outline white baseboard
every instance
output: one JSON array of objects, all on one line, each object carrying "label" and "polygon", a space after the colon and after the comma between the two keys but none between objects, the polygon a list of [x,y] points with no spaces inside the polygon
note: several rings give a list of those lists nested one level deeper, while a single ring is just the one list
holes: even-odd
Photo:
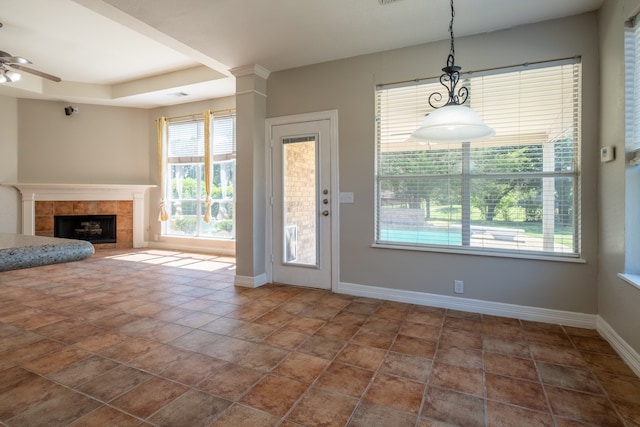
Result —
[{"label": "white baseboard", "polygon": [[150,241],[145,243],[145,247],[157,249],[182,251],[187,252],[205,253],[208,254],[224,256],[230,256],[235,257],[235,249],[231,249],[220,247],[208,247],[204,245],[188,244],[184,244],[173,242]]},{"label": "white baseboard", "polygon": [[598,316],[597,321],[597,330],[612,346],[632,370],[640,377],[640,355],[621,337],[617,333],[602,317]]},{"label": "white baseboard", "polygon": [[266,272],[257,276],[242,276],[236,275],[234,284],[237,286],[253,288],[256,288],[263,285],[268,283]]},{"label": "white baseboard", "polygon": [[539,322],[550,323],[583,328],[595,329],[597,316],[593,314],[588,314],[502,303],[418,292],[340,282],[334,292],[414,304],[472,312]]}]

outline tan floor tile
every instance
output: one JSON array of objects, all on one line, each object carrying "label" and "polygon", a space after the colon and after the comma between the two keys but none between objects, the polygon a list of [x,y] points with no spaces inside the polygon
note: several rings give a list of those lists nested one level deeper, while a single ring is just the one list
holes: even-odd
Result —
[{"label": "tan floor tile", "polygon": [[358,407],[349,422],[348,427],[387,427],[391,426],[398,427],[411,427],[415,426],[417,416],[413,413],[400,411],[387,407],[377,405],[366,402],[362,402]]},{"label": "tan floor tile", "polygon": [[531,381],[538,381],[538,374],[534,362],[530,359],[518,358],[495,353],[485,353],[484,355],[485,371],[499,375],[519,378]]},{"label": "tan floor tile", "polygon": [[375,331],[362,328],[356,334],[352,339],[352,342],[367,346],[374,347],[387,350],[391,346],[394,341],[396,336],[396,332]]},{"label": "tan floor tile", "polygon": [[493,426],[506,426],[533,427],[554,427],[554,421],[550,413],[533,411],[518,407],[504,404],[492,401],[487,402],[488,425]]},{"label": "tan floor tile", "polygon": [[91,357],[81,360],[53,373],[48,375],[49,378],[59,383],[75,388],[97,376],[111,370],[119,365],[117,362],[97,356],[91,356]]},{"label": "tan floor tile", "polygon": [[574,349],[538,343],[531,343],[530,347],[532,356],[536,361],[540,361],[557,364],[578,367],[586,367],[587,365],[580,352]]},{"label": "tan floor tile", "polygon": [[90,357],[92,353],[73,347],[69,346],[50,354],[46,354],[39,357],[23,363],[24,367],[38,374],[47,374],[58,371],[76,362]]},{"label": "tan floor tile", "polygon": [[554,414],[568,418],[582,421],[603,427],[618,426],[623,426],[624,424],[618,417],[613,407],[606,397],[553,387],[545,387],[546,392],[552,409]]},{"label": "tan floor tile", "polygon": [[99,352],[103,356],[117,360],[121,362],[127,362],[148,352],[163,344],[141,338],[129,338],[119,343],[111,346],[104,349]]},{"label": "tan floor tile", "polygon": [[18,426],[22,425],[35,426],[59,426],[66,425],[88,413],[100,406],[99,402],[68,389],[62,388],[45,401],[40,402],[30,407],[9,420],[9,424]]},{"label": "tan floor tile", "polygon": [[341,426],[346,425],[358,402],[357,399],[335,394],[321,389],[313,388],[304,395],[299,403],[294,408],[288,417],[290,421],[298,422],[310,427]]},{"label": "tan floor tile", "polygon": [[33,376],[27,378],[22,378],[15,386],[0,393],[0,420],[5,420],[11,418],[36,405],[50,400],[65,388],[41,377]]},{"label": "tan floor tile", "polygon": [[410,322],[405,321],[399,331],[399,334],[402,335],[421,339],[434,342],[438,341],[441,329],[441,327],[418,323]]},{"label": "tan floor tile", "polygon": [[309,335],[298,332],[293,330],[285,329],[280,329],[272,334],[263,341],[265,344],[280,348],[287,350],[293,350],[309,338]]},{"label": "tan floor tile", "polygon": [[70,424],[69,427],[102,427],[106,426],[129,427],[136,427],[141,425],[141,420],[119,411],[114,408],[106,406],[101,406]]},{"label": "tan floor tile", "polygon": [[351,339],[360,327],[356,325],[347,324],[343,324],[336,322],[330,321],[316,331],[314,335],[321,336],[329,338],[333,338],[341,340],[347,340]]},{"label": "tan floor tile", "polygon": [[545,412],[549,410],[541,384],[537,382],[526,381],[508,377],[504,377],[488,373],[485,376],[487,399],[496,400],[504,403],[508,403],[530,409]]},{"label": "tan floor tile", "polygon": [[[209,427],[273,427],[277,425],[280,420],[280,417],[243,405],[235,404],[228,409]],[[285,424],[279,424],[282,426]]]},{"label": "tan floor tile", "polygon": [[332,391],[356,397],[360,397],[364,392],[373,377],[374,372],[353,366],[334,362],[322,373],[315,384],[317,386]]},{"label": "tan floor tile", "polygon": [[275,374],[296,380],[303,383],[309,384],[313,382],[325,368],[329,364],[328,360],[319,357],[293,352],[288,355],[272,372]]},{"label": "tan floor tile", "polygon": [[324,358],[330,360],[334,358],[342,349],[346,342],[341,340],[317,336],[312,336],[298,347],[297,351],[300,352]]},{"label": "tan floor tile", "polygon": [[435,362],[428,385],[447,389],[463,393],[471,394],[480,397],[484,397],[484,390],[483,371],[479,369],[472,369]]},{"label": "tan floor tile", "polygon": [[462,347],[439,346],[434,359],[437,362],[445,363],[451,365],[475,369],[483,369],[483,355],[480,350]]},{"label": "tan floor tile", "polygon": [[415,413],[419,412],[423,394],[425,388],[424,384],[402,378],[379,374],[375,379],[363,397],[363,399],[372,403],[397,409],[403,411]]},{"label": "tan floor tile", "polygon": [[[421,415],[430,420],[439,421],[443,421],[449,424],[473,427],[483,427],[485,422],[485,418],[484,399],[435,387],[429,387],[426,394],[425,403]],[[430,422],[425,422],[424,425],[429,426]],[[435,427],[439,424],[433,424]]]},{"label": "tan floor tile", "polygon": [[199,426],[209,426],[215,418],[231,405],[230,401],[199,391],[191,389],[163,407],[151,417],[148,419],[151,423],[162,426],[169,427]]},{"label": "tan floor tile", "polygon": [[417,356],[429,359],[433,359],[436,349],[436,343],[412,337],[399,335],[394,343],[391,347],[391,351]]},{"label": "tan floor tile", "polygon": [[150,379],[151,375],[142,371],[122,365],[120,365],[115,368],[96,377],[78,387],[79,390],[104,402],[108,402],[122,394]]},{"label": "tan floor tile", "polygon": [[340,354],[335,359],[337,362],[349,364],[369,370],[377,370],[384,359],[386,351],[384,350],[372,347],[355,344],[348,344]]},{"label": "tan floor tile", "polygon": [[590,371],[586,369],[563,366],[541,362],[536,363],[543,384],[548,385],[596,394],[603,394],[604,391],[596,379]]},{"label": "tan floor tile", "polygon": [[0,353],[0,360],[13,362],[19,364],[35,359],[43,355],[59,351],[65,347],[65,345],[59,342],[47,339],[41,339],[41,340],[11,349],[4,352]]},{"label": "tan floor tile", "polygon": [[154,377],[129,391],[111,402],[112,405],[131,414],[142,418],[146,418],[155,412],[186,392],[189,389],[183,385],[160,378]]},{"label": "tan floor tile", "polygon": [[268,375],[255,385],[241,400],[241,402],[278,416],[284,416],[294,404],[307,389],[307,385],[284,377],[273,375]]},{"label": "tan floor tile", "polygon": [[217,370],[201,382],[198,386],[198,388],[213,394],[235,401],[248,390],[260,379],[264,376],[263,372],[230,363]]},{"label": "tan floor tile", "polygon": [[391,375],[399,376],[421,382],[426,382],[430,377],[432,369],[432,360],[405,354],[393,352],[388,352],[379,371]]}]

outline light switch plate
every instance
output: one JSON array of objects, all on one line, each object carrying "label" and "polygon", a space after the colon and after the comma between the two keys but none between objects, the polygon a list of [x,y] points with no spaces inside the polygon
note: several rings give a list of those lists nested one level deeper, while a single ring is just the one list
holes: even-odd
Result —
[{"label": "light switch plate", "polygon": [[354,203],[354,193],[352,192],[340,192],[339,199],[340,199],[340,203]]}]

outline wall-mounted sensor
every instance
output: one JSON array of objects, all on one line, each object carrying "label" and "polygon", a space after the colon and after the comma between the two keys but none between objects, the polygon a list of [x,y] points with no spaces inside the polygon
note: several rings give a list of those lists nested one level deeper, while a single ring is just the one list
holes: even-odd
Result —
[{"label": "wall-mounted sensor", "polygon": [[606,146],[601,148],[600,153],[600,161],[604,163],[605,162],[609,162],[614,160],[615,158],[615,147],[613,146]]},{"label": "wall-mounted sensor", "polygon": [[70,105],[71,106],[64,107],[65,114],[66,116],[70,116],[74,113],[75,113],[79,112],[77,108]]}]

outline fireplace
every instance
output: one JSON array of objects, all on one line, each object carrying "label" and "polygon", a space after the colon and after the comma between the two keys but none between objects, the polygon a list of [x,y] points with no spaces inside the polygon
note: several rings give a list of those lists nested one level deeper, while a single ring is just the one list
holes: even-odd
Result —
[{"label": "fireplace", "polygon": [[95,244],[116,243],[116,215],[54,215],[54,237],[68,238],[73,239],[85,240]]},{"label": "fireplace", "polygon": [[117,215],[117,243],[98,244],[97,247],[108,249],[113,248],[120,249],[145,247],[145,218],[147,210],[145,208],[147,190],[156,187],[155,185],[117,184],[52,184],[18,183],[12,185],[20,190],[22,197],[22,234],[29,235],[54,236],[54,215]]}]

